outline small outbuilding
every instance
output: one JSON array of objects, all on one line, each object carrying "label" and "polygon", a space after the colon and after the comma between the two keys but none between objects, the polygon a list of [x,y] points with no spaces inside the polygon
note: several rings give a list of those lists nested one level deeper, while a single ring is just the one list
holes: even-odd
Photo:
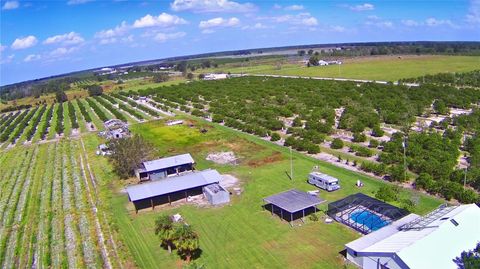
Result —
[{"label": "small outbuilding", "polygon": [[213,184],[203,187],[203,192],[205,196],[211,205],[217,205],[224,204],[230,202],[230,193],[224,188],[221,185],[217,184]]},{"label": "small outbuilding", "polygon": [[159,159],[145,162],[143,162],[140,168],[135,170],[135,174],[140,181],[151,180],[157,180],[165,178],[172,175],[178,175],[183,172],[189,171],[193,171],[195,162],[190,154],[186,153],[188,154],[183,154]]},{"label": "small outbuilding", "polygon": [[293,221],[300,218],[304,221],[304,217],[312,213],[315,213],[317,210],[316,206],[324,202],[325,200],[302,191],[296,189],[292,189],[287,191],[264,198],[263,200],[267,203],[264,208],[268,210],[273,214],[277,214],[282,220],[287,220],[291,226]]}]

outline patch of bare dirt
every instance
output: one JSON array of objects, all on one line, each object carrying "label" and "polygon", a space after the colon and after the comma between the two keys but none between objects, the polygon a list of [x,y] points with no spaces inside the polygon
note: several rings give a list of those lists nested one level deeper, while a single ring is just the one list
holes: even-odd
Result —
[{"label": "patch of bare dirt", "polygon": [[280,152],[276,152],[272,154],[271,155],[264,158],[263,159],[251,160],[247,163],[250,167],[257,167],[269,164],[280,161],[284,159],[281,153]]},{"label": "patch of bare dirt", "polygon": [[217,164],[225,165],[226,164],[237,165],[237,161],[238,159],[235,155],[233,151],[229,151],[225,152],[217,152],[211,153],[207,155],[206,160],[211,161]]}]

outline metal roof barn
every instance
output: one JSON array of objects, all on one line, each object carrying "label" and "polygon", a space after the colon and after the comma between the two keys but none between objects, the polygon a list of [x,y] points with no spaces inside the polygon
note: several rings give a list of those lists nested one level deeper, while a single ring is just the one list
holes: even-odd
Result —
[{"label": "metal roof barn", "polygon": [[287,191],[267,197],[263,199],[268,204],[264,206],[267,210],[267,206],[270,205],[270,209],[273,215],[275,212],[275,208],[280,209],[280,215],[281,219],[284,219],[284,211],[290,214],[289,222],[291,223],[294,219],[294,215],[296,215],[295,218],[299,215],[294,213],[301,213],[302,222],[306,212],[308,214],[316,211],[316,206],[321,203],[326,201],[322,199],[305,192],[296,189],[292,189]]},{"label": "metal roof barn", "polygon": [[136,209],[141,208],[145,208],[146,206],[154,208],[154,204],[160,204],[164,203],[161,198],[166,195],[170,204],[171,202],[171,196],[174,196],[180,192],[184,192],[184,196],[182,198],[188,197],[188,193],[197,192],[199,187],[201,192],[201,187],[220,182],[221,176],[217,171],[208,169],[200,172],[193,172],[180,176],[172,177],[161,180],[126,187],[129,198],[134,204]]},{"label": "metal roof barn", "polygon": [[143,165],[145,168],[145,172],[153,171],[181,165],[194,163],[194,161],[191,155],[187,153],[187,154],[178,155],[164,158],[151,161],[144,162]]}]

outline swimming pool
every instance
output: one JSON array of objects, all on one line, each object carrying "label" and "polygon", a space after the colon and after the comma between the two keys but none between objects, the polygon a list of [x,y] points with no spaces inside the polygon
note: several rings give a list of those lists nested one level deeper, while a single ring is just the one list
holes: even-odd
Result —
[{"label": "swimming pool", "polygon": [[389,224],[384,220],[383,220],[377,215],[371,212],[367,211],[356,211],[351,214],[350,217],[351,220],[359,224],[364,225],[370,229],[371,231],[375,231]]}]

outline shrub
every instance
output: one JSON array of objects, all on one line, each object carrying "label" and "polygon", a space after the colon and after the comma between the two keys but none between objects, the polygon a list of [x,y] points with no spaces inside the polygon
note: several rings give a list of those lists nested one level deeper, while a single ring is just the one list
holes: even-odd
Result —
[{"label": "shrub", "polygon": [[385,202],[396,201],[398,200],[398,196],[400,192],[401,191],[399,187],[395,185],[385,184],[379,188],[375,194],[375,198],[376,198]]},{"label": "shrub", "polygon": [[352,142],[357,142],[357,143],[361,142],[365,142],[366,140],[366,135],[363,133],[357,133],[359,132],[355,133],[354,132]]},{"label": "shrub", "polygon": [[344,143],[341,139],[337,138],[335,138],[332,142],[330,147],[333,149],[342,149],[344,147]]},{"label": "shrub", "polygon": [[309,215],[309,219],[314,222],[317,222],[319,219],[318,215],[315,213],[313,213]]},{"label": "shrub", "polygon": [[377,148],[379,145],[379,141],[374,139],[371,139],[369,142],[369,147],[372,148]]},{"label": "shrub", "polygon": [[277,141],[281,139],[280,135],[278,133],[274,132],[273,132],[271,136],[271,139],[269,140],[273,141]]}]

